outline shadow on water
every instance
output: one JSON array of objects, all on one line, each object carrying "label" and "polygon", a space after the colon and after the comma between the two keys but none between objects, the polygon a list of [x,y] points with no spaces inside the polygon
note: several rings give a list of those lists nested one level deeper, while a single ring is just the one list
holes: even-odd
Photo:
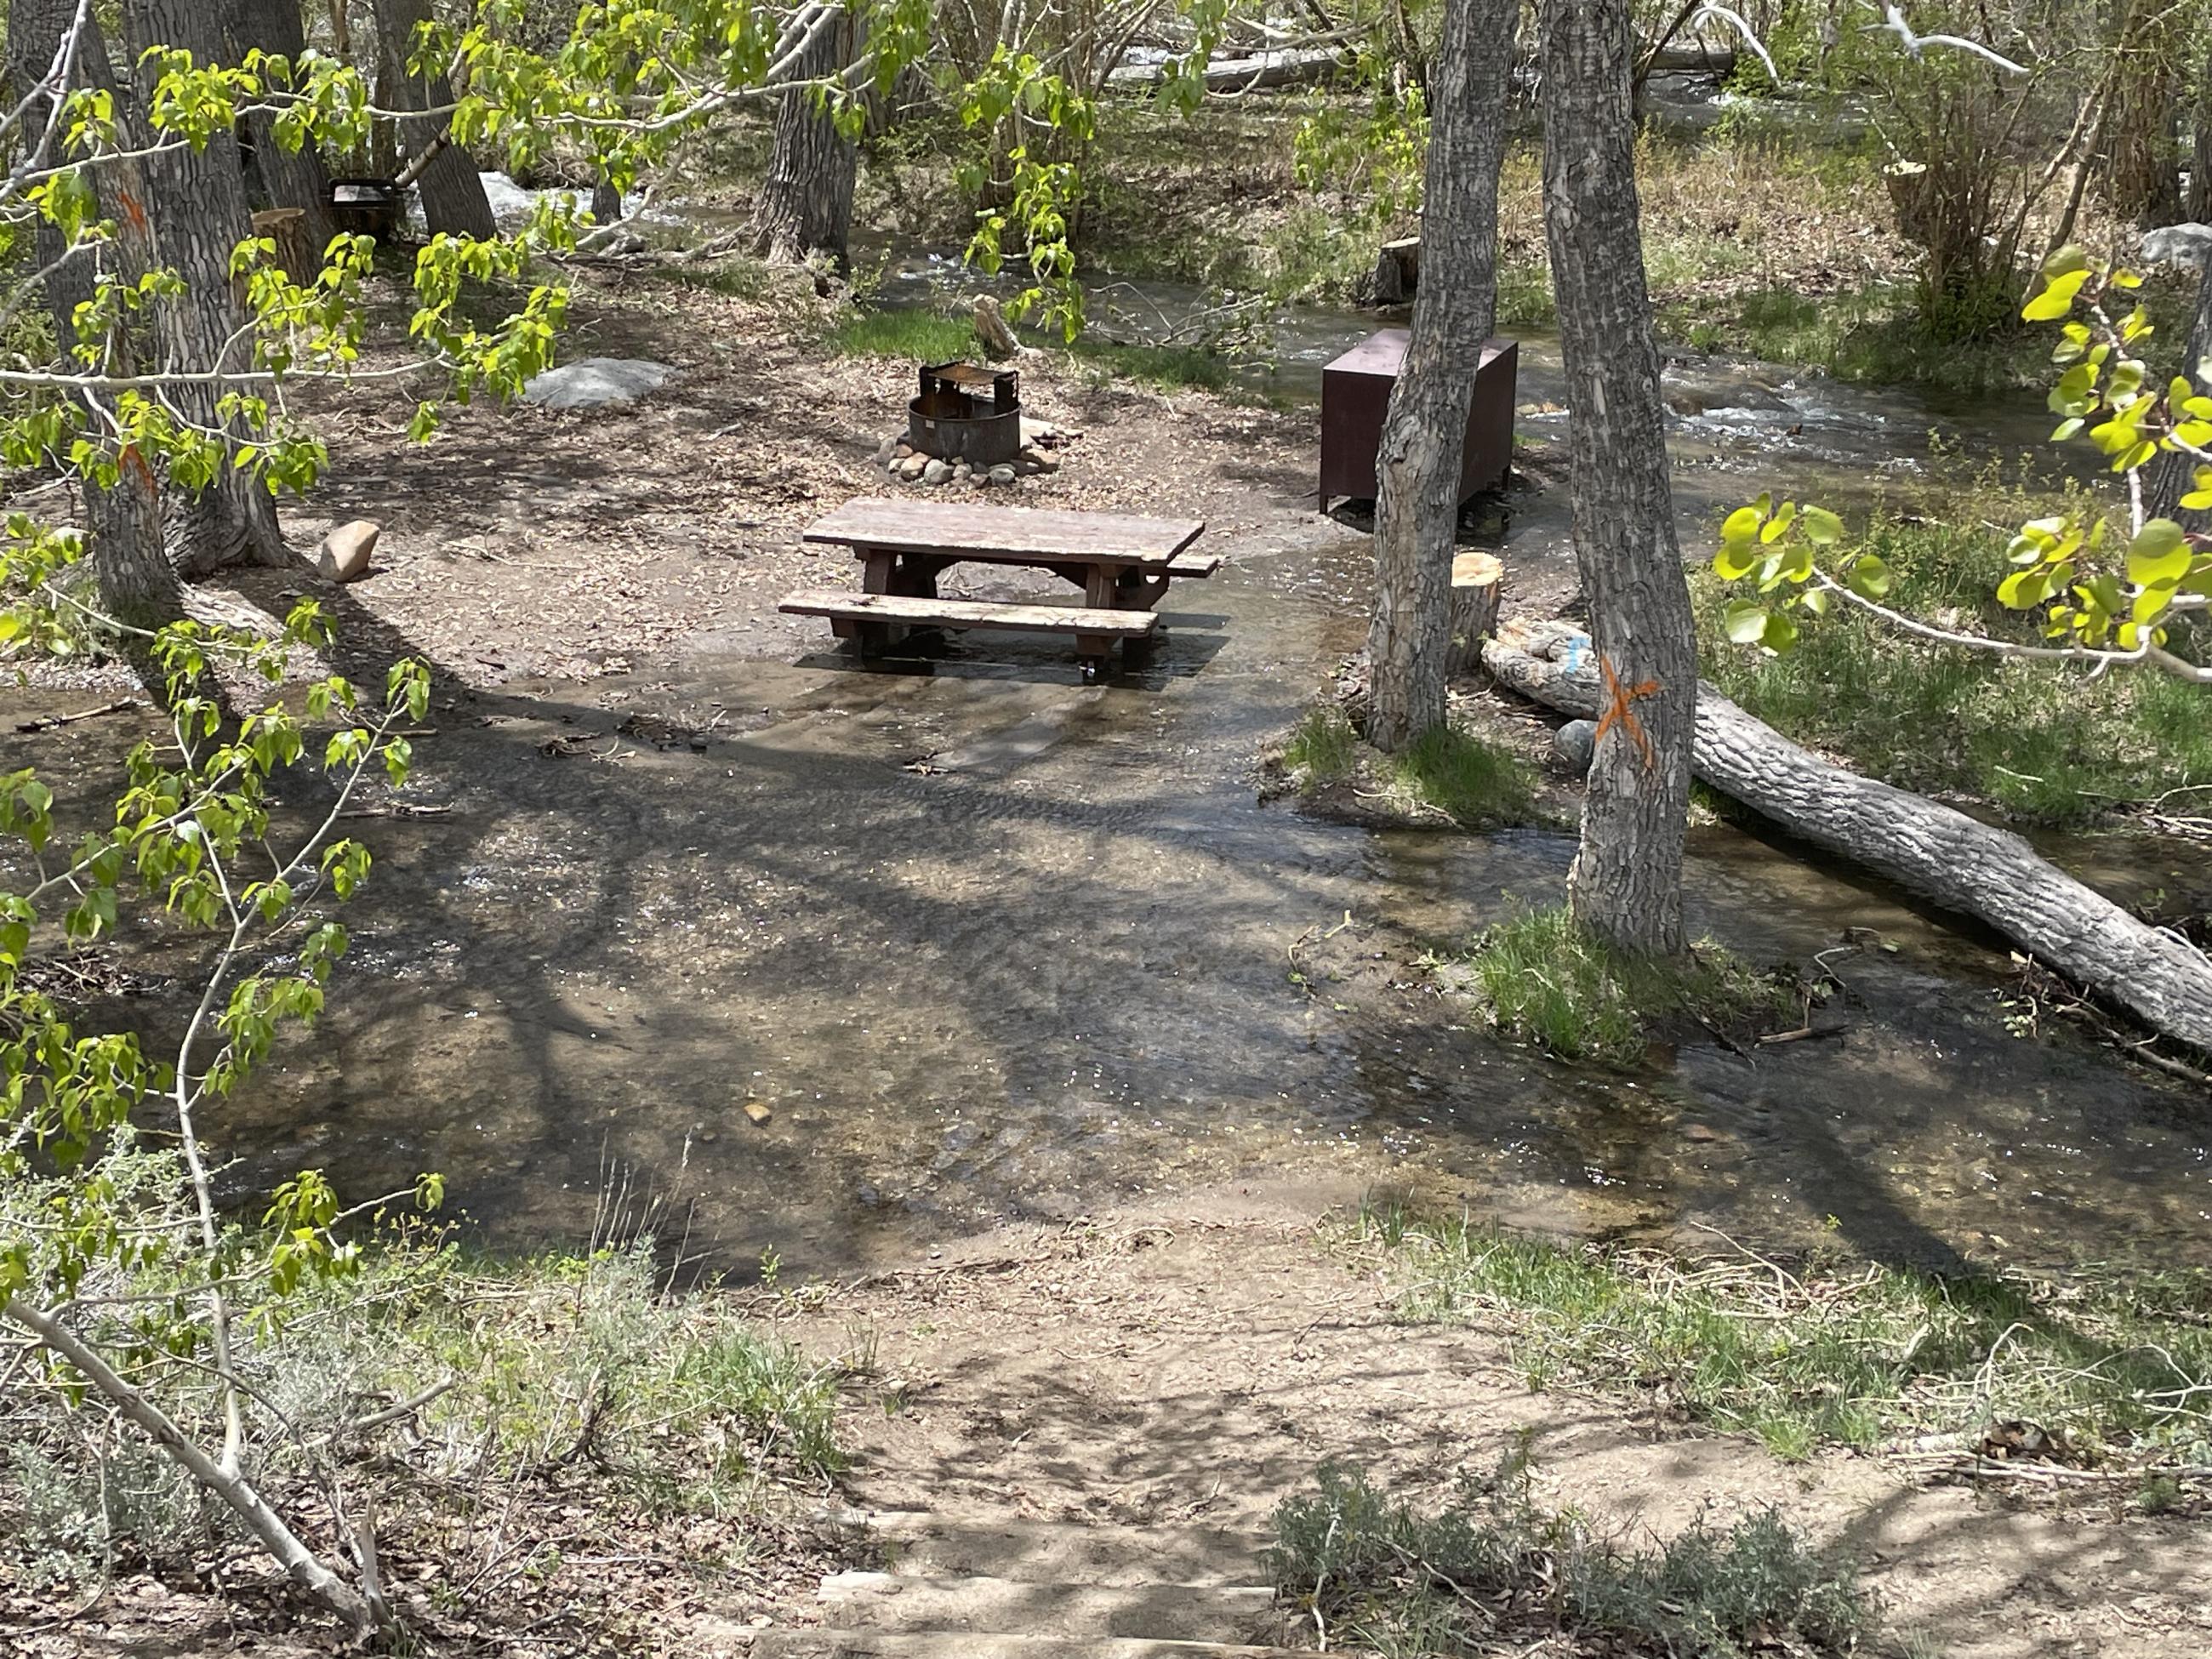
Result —
[{"label": "shadow on water", "polygon": [[[552,684],[501,695],[446,689],[410,795],[446,813],[363,825],[379,859],[326,1024],[281,1054],[214,1130],[244,1160],[228,1179],[239,1203],[294,1168],[325,1165],[351,1191],[385,1190],[431,1168],[489,1237],[511,1243],[584,1235],[608,1164],[698,1205],[692,1237],[732,1265],[775,1246],[793,1267],[836,1269],[935,1234],[1022,1217],[1066,1217],[1122,1194],[1267,1173],[1388,1181],[1530,1224],[1708,1242],[1693,1223],[1773,1243],[1839,1234],[1883,1259],[2191,1250],[2212,1201],[2203,1101],[2075,1042],[2013,1037],[1995,998],[2005,959],[1880,890],[1728,830],[1700,833],[1691,880],[1697,921],[1751,956],[1808,964],[1857,927],[1890,944],[1827,958],[1848,986],[1843,1038],[1742,1057],[1687,1047],[1630,1079],[1583,1074],[1502,1045],[1428,988],[1416,956],[1561,890],[1572,846],[1565,836],[1383,833],[1317,821],[1257,799],[1250,759],[1358,634],[1355,622],[1306,588],[1351,555],[1328,526],[1316,548],[1251,557],[1212,583],[1206,627],[1176,626],[1146,677],[1086,689],[1051,645],[966,644],[923,672],[694,656],[665,689],[667,706],[717,711],[701,745],[626,735],[617,715]],[[361,614],[340,626],[364,666],[406,648]]]},{"label": "shadow on water", "polygon": [[[1363,634],[1365,538],[1310,512],[1287,477],[1261,527],[1220,544],[1231,560],[1140,672],[1087,688],[1058,647],[980,635],[866,669],[826,650],[769,662],[696,643],[665,679],[611,710],[590,690],[543,681],[471,692],[443,674],[410,797],[444,813],[365,823],[377,873],[349,918],[356,940],[322,1028],[286,1048],[211,1128],[243,1160],[227,1179],[239,1204],[289,1170],[325,1165],[352,1192],[386,1190],[432,1168],[489,1236],[510,1243],[586,1235],[606,1165],[698,1204],[694,1235],[732,1264],[774,1246],[795,1267],[839,1268],[934,1232],[1066,1214],[1129,1192],[1283,1170],[1396,1182],[1533,1224],[1684,1238],[1700,1222],[1747,1238],[1797,1243],[1832,1231],[1882,1258],[2202,1249],[2212,1182],[2203,1100],[2082,1044],[2010,1036],[1996,993],[2010,975],[2004,954],[1871,884],[1733,830],[1699,836],[1690,895],[1700,922],[1747,954],[1807,965],[1861,927],[1893,944],[1826,958],[1847,986],[1844,1036],[1753,1056],[1689,1047],[1626,1079],[1573,1072],[1500,1044],[1430,988],[1414,958],[1562,889],[1572,846],[1559,834],[1415,835],[1324,823],[1258,799],[1252,760]],[[1516,491],[1497,532],[1516,583],[1571,573],[1560,492]],[[1744,386],[1691,393],[1675,430],[1685,526],[1745,480],[1701,462],[1695,422],[1759,403]],[[348,672],[370,683],[416,645],[339,588],[329,595]],[[2096,881],[2212,892],[2206,861],[2158,848],[2159,871],[2095,845],[2065,850]],[[0,756],[88,778],[114,734],[88,725]],[[1771,471],[1802,459],[1760,436],[1817,424],[1779,392],[1739,444]],[[1837,426],[1872,453],[1899,430],[1838,392]],[[676,711],[688,735],[664,745],[629,721],[641,709]],[[1537,349],[1521,395],[1540,406],[1549,368]]]}]

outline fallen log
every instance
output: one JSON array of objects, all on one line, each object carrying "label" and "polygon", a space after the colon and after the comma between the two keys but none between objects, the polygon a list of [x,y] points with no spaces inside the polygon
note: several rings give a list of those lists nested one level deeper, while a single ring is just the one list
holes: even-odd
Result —
[{"label": "fallen log", "polygon": [[[1945,908],[1980,920],[2075,983],[2129,1011],[2153,1030],[2212,1053],[2212,958],[2172,932],[2149,927],[2041,858],[2024,838],[1914,793],[1846,771],[1795,744],[1703,682],[1699,683],[1692,766],[1697,777],[1811,844],[1835,852]],[[1483,662],[1500,684],[1550,708],[1593,719],[1601,708],[1601,678],[1588,637],[1554,624],[1541,629],[1512,628],[1484,647]]]},{"label": "fallen log", "polygon": [[[1245,58],[1210,59],[1203,72],[1206,93],[1222,94],[1316,83],[1331,78],[1348,66],[1349,59],[1337,48],[1279,48]],[[1165,77],[1163,65],[1156,64],[1121,64],[1108,72],[1105,83],[1108,92],[1141,93],[1158,89]]]}]

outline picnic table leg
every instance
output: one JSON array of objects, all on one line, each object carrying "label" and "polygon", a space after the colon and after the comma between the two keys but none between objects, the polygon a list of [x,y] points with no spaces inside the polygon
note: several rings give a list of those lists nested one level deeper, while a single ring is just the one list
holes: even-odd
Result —
[{"label": "picnic table leg", "polygon": [[[1118,609],[1119,570],[1113,566],[1091,565],[1086,568],[1085,581],[1085,608],[1104,610]],[[1103,670],[1110,656],[1113,641],[1109,635],[1077,635],[1076,646],[1083,683],[1093,684]]]},{"label": "picnic table leg", "polygon": [[[898,554],[887,550],[867,548],[855,550],[863,561],[862,591],[872,593],[890,594],[898,592],[897,574]],[[854,620],[838,623],[840,634],[855,640],[860,654],[864,657],[881,653],[894,642],[894,625],[884,623]]]}]

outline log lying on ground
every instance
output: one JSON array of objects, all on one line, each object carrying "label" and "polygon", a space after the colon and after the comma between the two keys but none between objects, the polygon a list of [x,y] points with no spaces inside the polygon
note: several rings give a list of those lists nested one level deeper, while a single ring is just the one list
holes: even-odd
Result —
[{"label": "log lying on ground", "polygon": [[[1349,64],[1346,56],[1336,48],[1285,48],[1270,50],[1246,58],[1212,58],[1204,70],[1205,88],[1209,94],[1227,94],[1316,83],[1330,78]],[[1109,92],[1147,92],[1158,89],[1165,76],[1162,64],[1123,64],[1109,71],[1105,86]]]},{"label": "log lying on ground", "polygon": [[[2133,1013],[2153,1030],[2212,1053],[2212,959],[2172,932],[2149,927],[2042,859],[2024,838],[1915,794],[1846,771],[1796,745],[1701,681],[1697,707],[1692,766],[1697,777],[1811,843],[1839,854],[1945,908],[1978,919],[2075,984]],[[1537,702],[1576,716],[1596,718],[1603,702],[1600,675],[1585,636],[1553,626],[1544,629],[1511,629],[1484,648],[1483,663],[1501,684]]]}]

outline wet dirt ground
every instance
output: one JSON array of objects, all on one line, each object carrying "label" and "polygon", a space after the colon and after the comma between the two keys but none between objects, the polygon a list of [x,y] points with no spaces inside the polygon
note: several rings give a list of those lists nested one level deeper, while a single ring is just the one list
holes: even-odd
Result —
[{"label": "wet dirt ground", "polygon": [[[969,635],[933,656],[862,668],[774,603],[791,586],[848,580],[844,560],[799,546],[796,530],[848,495],[884,489],[866,459],[896,420],[903,365],[832,361],[729,301],[725,329],[608,295],[574,350],[661,355],[685,372],[675,390],[634,410],[573,417],[471,410],[428,450],[396,452],[379,407],[348,405],[331,483],[287,521],[296,542],[359,512],[387,524],[376,575],[343,590],[293,574],[243,583],[264,605],[311,588],[332,608],[347,665],[367,674],[402,652],[429,657],[441,680],[404,815],[354,824],[379,860],[325,1024],[291,1044],[210,1129],[239,1159],[228,1184],[240,1202],[297,1167],[323,1165],[349,1191],[386,1190],[432,1168],[489,1241],[508,1244],[586,1236],[610,1171],[687,1207],[694,1248],[738,1267],[773,1248],[795,1269],[848,1270],[925,1239],[1195,1182],[1302,1170],[1402,1186],[1530,1224],[1686,1237],[1693,1222],[1771,1242],[1830,1235],[1881,1259],[2190,1253],[2212,1208],[2212,1143],[2199,1096],[2068,1036],[2013,1036],[1995,994],[2014,974],[2003,953],[1868,884],[1728,829],[1700,830],[1689,875],[1692,921],[1757,960],[1810,963],[1860,927],[1881,937],[1825,958],[1848,986],[1842,1037],[1755,1055],[1685,1047],[1629,1079],[1567,1069],[1499,1042],[1432,988],[1414,959],[1562,889],[1572,840],[1548,830],[1477,836],[1332,824],[1261,799],[1254,758],[1360,639],[1368,547],[1356,524],[1320,515],[1309,495],[1314,413],[1107,390],[1034,368],[1032,405],[1076,432],[1061,475],[1024,486],[1025,502],[1199,513],[1224,569],[1166,602],[1167,643],[1146,672],[1086,688],[1058,645]],[[1714,506],[1802,473],[1802,407],[1752,409],[1731,438],[1679,414],[1685,544],[1694,548]],[[1537,449],[1489,528],[1509,565],[1508,610],[1554,608],[1572,592],[1561,489]],[[2212,894],[2208,861],[2154,843],[2088,844],[2066,854],[2118,891]],[[26,737],[0,727],[0,764],[85,775],[136,736],[127,715]],[[11,715],[81,706],[83,684],[6,693]],[[980,595],[1045,591],[1022,574],[986,570],[960,586]],[[1547,422],[1540,356],[1522,384],[1529,424]]]}]

